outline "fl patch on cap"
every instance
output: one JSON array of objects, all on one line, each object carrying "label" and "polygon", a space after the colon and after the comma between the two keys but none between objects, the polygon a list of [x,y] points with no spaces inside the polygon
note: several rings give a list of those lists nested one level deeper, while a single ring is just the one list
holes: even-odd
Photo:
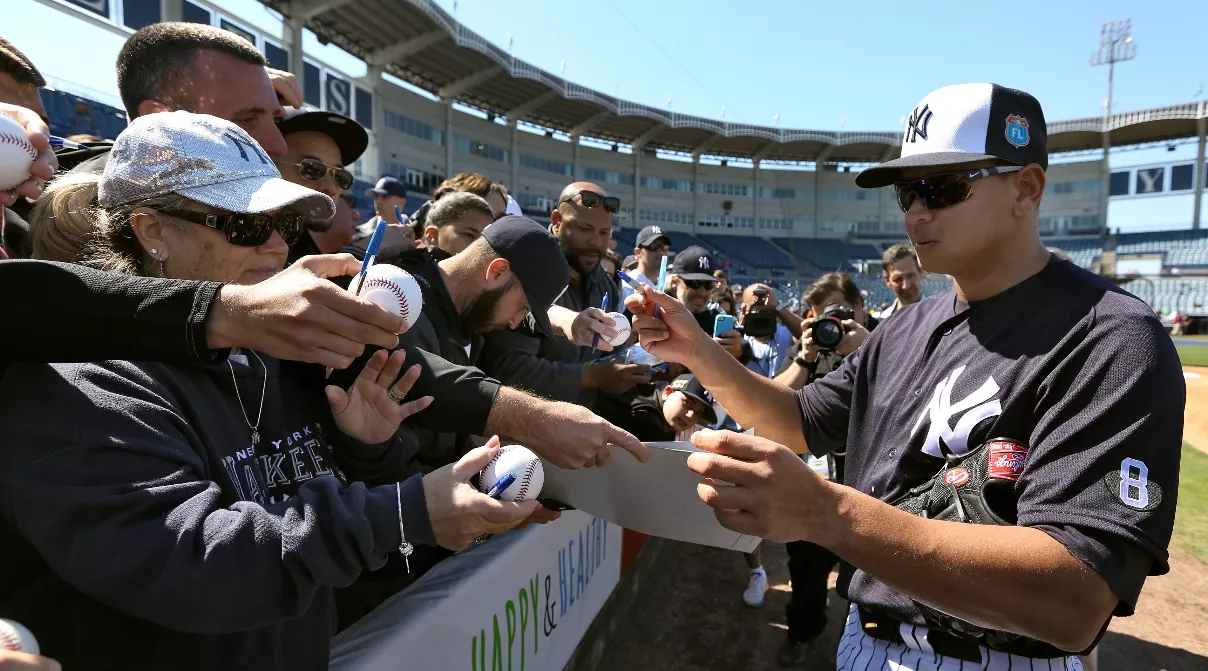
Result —
[{"label": "fl patch on cap", "polygon": [[901,157],[864,170],[856,178],[857,187],[877,188],[905,181],[902,176],[902,169],[951,167],[955,170],[967,164],[996,159],[1015,165],[1037,164],[1048,169],[1047,128],[1040,103],[1029,93],[989,83],[946,86],[928,94],[909,114],[903,136]]}]

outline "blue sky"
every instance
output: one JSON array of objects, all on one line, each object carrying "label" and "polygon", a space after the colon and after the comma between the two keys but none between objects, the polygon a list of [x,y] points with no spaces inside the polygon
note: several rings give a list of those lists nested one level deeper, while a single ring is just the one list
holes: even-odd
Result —
[{"label": "blue sky", "polygon": [[[1090,3],[1061,0],[947,4],[869,1],[843,3],[808,0],[757,0],[739,3],[716,0],[457,0],[455,15],[465,25],[506,49],[511,35],[515,56],[550,71],[581,84],[637,102],[671,109],[716,118],[742,122],[773,125],[777,113],[781,127],[858,130],[896,130],[915,103],[929,90],[956,82],[991,81],[1024,89],[1038,96],[1050,121],[1098,115],[1106,92],[1106,68],[1091,68],[1087,59],[1097,48],[1101,23],[1131,17],[1139,57],[1116,68],[1114,110],[1125,111],[1197,100],[1197,89],[1208,80],[1208,62],[1200,46],[1208,15],[1208,2],[1157,0],[1142,3],[1105,0]],[[30,0],[15,0],[30,11],[8,12],[3,32],[49,73],[114,94],[111,53],[116,54],[116,38],[98,37],[95,58],[82,58],[79,50],[64,49],[62,41],[34,38],[57,12]],[[1112,203],[1112,225],[1189,225],[1190,197],[1163,197]],[[270,33],[279,31],[279,22],[255,0],[220,0],[215,3]],[[1194,145],[1168,151],[1120,152],[1112,165],[1130,165],[1194,157]],[[363,73],[363,66],[310,38],[306,50],[354,76]],[[453,14],[454,0],[436,0]]]}]

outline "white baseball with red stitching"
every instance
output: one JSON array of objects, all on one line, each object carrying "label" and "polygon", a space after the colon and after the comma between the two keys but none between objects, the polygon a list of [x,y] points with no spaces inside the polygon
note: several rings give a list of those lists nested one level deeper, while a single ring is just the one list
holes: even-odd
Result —
[{"label": "white baseball with red stitching", "polygon": [[[419,284],[413,276],[400,268],[389,264],[375,264],[369,270],[360,286],[360,296],[403,318],[407,329],[411,329],[421,312],[423,303],[422,293]],[[355,291],[355,284],[350,286],[350,290]]]},{"label": "white baseball with red stitching", "polygon": [[27,628],[13,620],[0,619],[0,650],[6,650],[16,652],[22,652],[36,655],[40,653],[40,649],[37,640]]},{"label": "white baseball with red stitching", "polygon": [[631,324],[624,314],[617,312],[611,312],[607,315],[612,319],[614,324],[613,328],[617,332],[617,336],[608,341],[614,347],[618,347],[624,345],[630,337],[631,333]]},{"label": "white baseball with red stitching", "polygon": [[479,487],[483,493],[488,493],[500,478],[509,473],[515,477],[515,481],[501,493],[500,500],[519,502],[537,498],[544,483],[543,465],[537,455],[527,448],[519,445],[509,445],[503,447],[493,460],[480,472]]},{"label": "white baseball with red stitching", "polygon": [[39,154],[29,141],[24,127],[12,118],[0,115],[0,191],[8,191],[22,184],[30,175],[30,167]]}]

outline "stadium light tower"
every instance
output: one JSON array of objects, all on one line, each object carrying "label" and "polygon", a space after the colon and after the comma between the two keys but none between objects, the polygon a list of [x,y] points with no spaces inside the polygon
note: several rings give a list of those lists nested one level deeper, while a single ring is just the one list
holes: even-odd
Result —
[{"label": "stadium light tower", "polygon": [[1116,22],[1108,22],[1101,27],[1100,49],[1091,54],[1090,61],[1091,66],[1107,65],[1108,69],[1108,81],[1107,96],[1104,106],[1104,121],[1102,130],[1103,142],[1103,154],[1101,184],[1102,198],[1101,233],[1106,233],[1110,180],[1109,154],[1110,142],[1109,124],[1111,115],[1114,72],[1114,65],[1118,62],[1128,61],[1136,57],[1138,48],[1132,37],[1131,28],[1131,18]]}]

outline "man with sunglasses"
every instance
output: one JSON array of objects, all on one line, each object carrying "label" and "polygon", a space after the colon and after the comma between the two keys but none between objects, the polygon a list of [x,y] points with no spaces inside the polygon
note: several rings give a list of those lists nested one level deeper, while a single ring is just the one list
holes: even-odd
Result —
[{"label": "man with sunglasses", "polygon": [[[276,125],[286,141],[286,153],[272,159],[286,180],[324,193],[337,202],[354,183],[354,175],[342,166],[354,164],[368,146],[368,133],[357,122],[346,116],[321,110],[304,108],[287,108],[284,116]],[[346,215],[337,225],[336,217],[330,220],[309,220],[305,222],[306,233],[295,243],[290,245],[289,264],[306,255],[335,253],[351,242],[356,229],[349,226],[351,222]]]},{"label": "man with sunglasses", "polygon": [[[670,239],[658,225],[652,225],[643,228],[637,235],[634,253],[638,261],[636,272],[632,274],[633,278],[639,282],[643,282],[651,286],[657,286],[656,280],[659,275],[662,259],[671,254],[671,244]],[[623,299],[633,293],[634,289],[627,284],[622,284]]]},{"label": "man with sunglasses", "polygon": [[[716,317],[724,313],[719,308],[711,303],[712,293],[717,285],[717,280],[711,271],[719,267],[713,255],[702,247],[692,246],[677,254],[672,264],[669,279],[669,293],[686,307],[702,330],[713,338]],[[731,330],[717,334],[716,341],[735,358],[740,358],[742,354],[743,336],[738,330]]]},{"label": "man with sunglasses", "polygon": [[[988,83],[945,87],[929,94],[910,114],[899,158],[864,171],[855,180],[863,188],[894,186],[923,269],[952,275],[955,289],[898,310],[840,368],[796,393],[747,371],[702,336],[687,311],[655,291],[629,300],[643,344],[664,360],[681,361],[744,426],[755,426],[760,437],[704,432],[696,434],[689,469],[730,486],[700,485],[699,493],[725,527],[779,541],[805,540],[828,548],[843,560],[838,591],[853,603],[837,659],[838,668],[948,669],[970,660],[984,669],[1082,667],[1075,655],[1093,647],[1113,616],[1131,615],[1146,576],[1165,574],[1177,496],[1185,387],[1177,355],[1161,324],[1144,303],[1109,282],[1047,252],[1037,232],[1037,214],[1046,186],[1047,138],[1042,107],[1027,93]],[[820,480],[796,454],[824,455],[846,449],[845,487]]]}]

